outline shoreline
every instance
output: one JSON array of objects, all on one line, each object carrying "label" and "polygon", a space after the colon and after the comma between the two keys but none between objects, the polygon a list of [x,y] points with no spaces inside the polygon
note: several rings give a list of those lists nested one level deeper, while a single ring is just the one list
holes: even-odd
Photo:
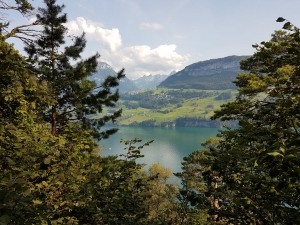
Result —
[{"label": "shoreline", "polygon": [[120,123],[114,124],[111,123],[106,125],[110,126],[114,126],[133,127],[188,127],[209,128],[223,128],[224,126],[234,128],[234,127],[238,127],[238,125],[237,121],[227,121],[213,120],[202,118],[179,118],[174,121],[170,122],[164,122],[158,123],[157,121],[153,120],[148,120],[140,122],[135,121],[129,124],[118,124]]}]

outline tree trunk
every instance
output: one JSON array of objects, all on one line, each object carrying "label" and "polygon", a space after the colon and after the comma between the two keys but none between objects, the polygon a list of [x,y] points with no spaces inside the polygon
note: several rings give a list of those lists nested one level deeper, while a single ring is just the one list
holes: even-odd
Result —
[{"label": "tree trunk", "polygon": [[52,106],[51,122],[52,129],[51,130],[51,134],[54,135],[56,134],[57,118],[56,105]]}]

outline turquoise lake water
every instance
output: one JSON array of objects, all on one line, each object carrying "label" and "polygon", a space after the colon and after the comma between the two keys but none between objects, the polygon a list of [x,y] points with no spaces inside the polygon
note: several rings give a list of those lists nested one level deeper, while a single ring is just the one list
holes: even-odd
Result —
[{"label": "turquoise lake water", "polygon": [[207,140],[211,137],[215,137],[218,132],[218,128],[207,128],[185,127],[167,127],[169,128],[161,127],[119,127],[119,131],[106,140],[101,140],[99,143],[104,149],[101,154],[108,155],[118,155],[126,153],[124,149],[125,145],[120,143],[120,139],[129,140],[134,138],[138,138],[142,140],[139,144],[152,140],[155,140],[151,145],[143,148],[141,154],[143,154],[145,158],[138,159],[138,162],[147,164],[146,168],[155,163],[159,163],[165,167],[171,168],[173,172],[181,172],[181,162],[183,161],[183,157],[187,156],[195,150],[202,149],[201,143]]}]

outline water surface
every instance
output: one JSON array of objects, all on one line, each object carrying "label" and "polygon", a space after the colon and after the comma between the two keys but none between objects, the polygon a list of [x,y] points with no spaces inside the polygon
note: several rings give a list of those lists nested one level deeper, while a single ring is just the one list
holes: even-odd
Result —
[{"label": "water surface", "polygon": [[218,128],[207,128],[185,127],[167,127],[169,128],[161,127],[119,127],[119,131],[106,140],[102,140],[98,143],[104,148],[103,155],[118,155],[126,153],[124,149],[125,145],[120,143],[120,139],[129,140],[134,138],[138,138],[142,140],[142,142],[137,144],[137,146],[142,143],[152,140],[155,140],[151,145],[143,148],[141,154],[143,154],[145,158],[138,159],[138,162],[147,164],[146,169],[150,164],[158,163],[173,170],[175,172],[181,171],[181,164],[183,157],[187,156],[195,150],[202,149],[201,143],[207,140],[211,137],[215,137],[218,131]]}]

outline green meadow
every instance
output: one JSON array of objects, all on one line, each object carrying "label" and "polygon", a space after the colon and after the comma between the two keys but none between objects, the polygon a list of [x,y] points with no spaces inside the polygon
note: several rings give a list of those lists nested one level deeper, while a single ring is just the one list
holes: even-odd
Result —
[{"label": "green meadow", "polygon": [[[118,121],[118,125],[129,125],[135,122],[139,123],[148,120],[155,120],[156,124],[159,125],[163,122],[171,122],[181,117],[193,117],[210,118],[213,114],[215,110],[219,109],[221,105],[234,100],[238,90],[227,89],[229,90],[206,90],[204,91],[196,89],[177,89],[155,88],[151,89],[137,91],[125,93],[133,98],[142,93],[151,92],[147,97],[139,100],[124,100],[121,93],[121,99],[116,108],[122,108],[123,110],[122,117]],[[156,99],[160,98],[166,101],[159,107],[138,107],[134,108],[126,107],[126,101],[132,104],[140,105],[141,102]],[[182,97],[178,98],[176,95],[180,93],[184,93],[188,92],[192,94],[203,93],[210,96],[204,97],[190,97],[186,98]],[[223,93],[231,94],[225,99],[216,99]],[[105,109],[103,113],[108,114],[116,109],[109,108],[111,109]],[[167,100],[179,102],[176,104],[168,104]],[[176,92],[175,95],[166,94],[170,91]]]}]

